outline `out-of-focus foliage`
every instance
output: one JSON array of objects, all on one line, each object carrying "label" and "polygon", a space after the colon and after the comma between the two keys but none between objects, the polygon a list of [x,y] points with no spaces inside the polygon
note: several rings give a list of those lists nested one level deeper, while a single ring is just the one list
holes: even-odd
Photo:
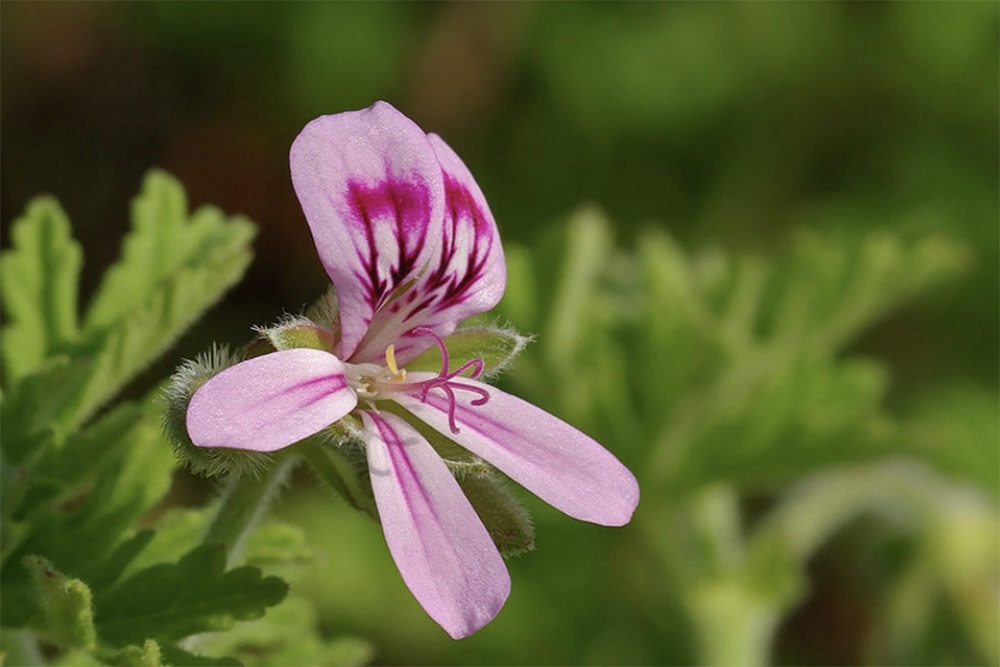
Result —
[{"label": "out-of-focus foliage", "polygon": [[[3,255],[3,297],[8,322],[3,332],[4,378],[0,451],[3,485],[2,521],[3,651],[5,665],[43,664],[49,657],[68,664],[234,664],[192,656],[190,635],[230,629],[236,621],[255,619],[285,598],[288,585],[276,577],[263,577],[258,566],[225,567],[238,557],[224,530],[213,529],[228,516],[223,510],[208,524],[214,505],[185,514],[188,530],[179,533],[158,510],[170,489],[175,460],[161,430],[159,390],[138,401],[108,402],[241,276],[249,262],[254,226],[244,218],[228,219],[215,208],[203,208],[189,216],[183,191],[172,177],[153,171],[133,208],[133,231],[125,238],[123,259],[108,271],[81,327],[75,318],[81,250],[72,237],[69,221],[53,198],[36,199],[13,227],[15,245]],[[257,534],[249,553],[254,560],[293,562],[305,552],[295,528],[274,526]],[[365,659],[367,648],[360,642],[331,645],[320,643],[306,627],[302,630],[316,647],[297,646],[303,659],[310,655],[352,664]],[[229,655],[239,655],[236,645],[222,645]],[[240,524],[244,532],[254,520],[246,517]]]},{"label": "out-of-focus foliage", "polygon": [[[288,494],[279,512],[301,526],[304,544],[263,528],[246,542],[246,558],[282,552],[293,596],[265,616],[206,641],[205,652],[259,662],[335,662],[352,651],[294,657],[289,650],[323,651],[319,637],[287,641],[291,628],[318,627],[327,641],[344,631],[372,638],[380,664],[629,664],[774,661],[783,664],[959,664],[997,662],[998,355],[1000,351],[1000,139],[1000,11],[995,3],[541,3],[5,4],[0,29],[1,218],[6,226],[41,186],[61,194],[91,262],[82,267],[57,210],[45,204],[47,235],[25,240],[5,226],[4,246],[35,245],[56,262],[40,284],[3,296],[10,321],[3,345],[27,345],[16,361],[5,360],[5,384],[83,339],[69,278],[81,270],[84,298],[96,288],[126,226],[113,220],[148,164],[162,164],[179,174],[194,198],[249,213],[262,226],[257,260],[239,287],[178,345],[178,356],[191,356],[214,341],[244,341],[250,325],[269,322],[314,300],[328,286],[288,183],[286,148],[308,119],[386,99],[455,147],[484,189],[508,247],[509,287],[502,311],[512,325],[537,337],[503,382],[593,434],[638,473],[644,495],[633,525],[618,531],[574,523],[528,498],[536,529],[534,552],[509,561],[513,594],[496,622],[456,645],[426,618],[400,582],[378,530],[366,517],[305,484]],[[143,453],[143,406],[79,420],[77,458],[54,461],[57,475],[96,475],[100,454],[119,458],[127,440]],[[156,534],[121,577],[159,562],[176,562],[205,532],[209,519],[200,511],[173,508],[156,521]],[[40,377],[3,404],[27,406],[61,387]],[[152,662],[167,651],[146,643],[123,649],[118,662]],[[177,365],[170,354],[134,387],[134,397]],[[46,402],[44,408],[67,424],[89,410]],[[36,269],[4,258],[4,284]],[[28,440],[55,438],[41,414]],[[319,616],[299,610],[298,594],[314,599]],[[179,476],[178,499],[198,490]],[[19,487],[3,479],[4,506]],[[82,653],[66,652],[65,664],[83,664]],[[13,602],[4,580],[4,623]],[[83,576],[52,562],[67,581]],[[304,550],[316,559],[301,570]]]},{"label": "out-of-focus foliage", "polygon": [[[640,232],[631,250],[619,246],[604,215],[590,206],[531,248],[507,246],[510,288],[499,313],[539,334],[504,380],[511,390],[563,416],[607,444],[637,473],[644,494],[639,511],[626,531],[583,536],[539,511],[541,552],[511,563],[531,581],[518,580],[508,613],[460,648],[436,649],[424,638],[436,661],[551,662],[561,655],[574,662],[675,663],[764,664],[776,659],[805,660],[809,647],[790,638],[781,659],[781,623],[810,595],[810,564],[845,527],[871,516],[873,626],[879,628],[862,651],[871,662],[996,661],[1000,602],[995,582],[998,565],[997,482],[996,428],[995,392],[956,388],[971,418],[949,429],[935,408],[890,409],[885,402],[892,374],[883,361],[848,350],[864,331],[926,293],[951,289],[968,273],[970,249],[937,234],[910,238],[875,229],[860,238],[805,230],[793,236],[787,249],[774,258],[727,253],[717,248],[690,254],[655,227]],[[340,577],[326,578],[306,572],[315,601],[326,613],[362,615],[362,628],[395,628],[383,635],[382,645],[399,652],[424,636],[420,631],[400,629],[395,594],[384,593],[371,605],[356,603],[361,591]],[[348,579],[378,577],[370,546],[359,555],[329,553],[345,534],[358,540],[352,519],[319,515],[315,500],[295,510],[333,571],[350,573]],[[552,645],[550,634],[569,627],[590,629],[571,649]],[[570,534],[584,558],[568,553],[558,535]],[[584,602],[571,607],[558,604],[560,593]],[[942,604],[957,610],[949,619],[933,613]],[[519,637],[518,654],[507,642]]]}]

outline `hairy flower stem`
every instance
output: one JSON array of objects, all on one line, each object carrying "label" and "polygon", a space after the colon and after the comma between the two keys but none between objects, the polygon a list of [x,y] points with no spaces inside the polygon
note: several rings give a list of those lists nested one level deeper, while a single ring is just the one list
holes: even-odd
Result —
[{"label": "hairy flower stem", "polygon": [[222,503],[215,517],[207,530],[203,539],[204,543],[220,543],[225,547],[227,566],[239,561],[246,539],[262,517],[284,482],[300,459],[290,452],[279,452],[273,463],[256,477],[248,476],[233,477],[227,483],[222,496]]}]

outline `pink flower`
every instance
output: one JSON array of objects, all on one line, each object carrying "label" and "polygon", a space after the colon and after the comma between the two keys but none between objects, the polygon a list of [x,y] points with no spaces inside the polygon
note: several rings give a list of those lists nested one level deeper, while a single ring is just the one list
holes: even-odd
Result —
[{"label": "pink flower", "polygon": [[[320,117],[307,124],[289,152],[292,179],[323,265],[335,285],[339,307],[339,330],[332,331],[334,353],[302,348],[279,351],[239,363],[212,378],[195,393],[187,412],[187,429],[195,446],[277,451],[319,432],[352,412],[359,421],[373,490],[386,541],[403,580],[426,612],[455,639],[471,634],[494,618],[509,594],[510,580],[501,556],[469,501],[436,451],[400,413],[422,421],[486,461],[553,506],[579,519],[613,527],[628,523],[640,493],[635,478],[611,453],[580,431],[524,401],[474,379],[483,371],[477,358],[452,371],[443,341],[464,318],[491,309],[502,297],[506,280],[504,257],[496,226],[483,194],[464,164],[439,136],[428,134],[390,105],[380,101],[368,109]],[[445,359],[440,373],[405,373],[404,365],[435,343]]]}]

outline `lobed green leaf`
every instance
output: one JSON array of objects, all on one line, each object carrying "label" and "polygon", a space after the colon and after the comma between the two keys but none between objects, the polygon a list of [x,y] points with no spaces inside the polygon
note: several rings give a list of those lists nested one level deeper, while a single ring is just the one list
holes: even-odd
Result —
[{"label": "lobed green leaf", "polygon": [[2,347],[6,386],[11,387],[31,373],[41,368],[46,359],[71,346],[78,337],[77,309],[79,272],[82,264],[82,251],[72,236],[68,218],[55,199],[43,196],[30,203],[24,215],[11,226],[12,248],[1,255],[0,262],[0,293],[3,297],[3,307],[9,323],[4,329]]},{"label": "lobed green leaf", "polygon": [[262,578],[259,568],[245,566],[225,571],[225,550],[219,544],[205,544],[194,549],[176,563],[155,565],[137,573],[112,590],[98,597],[96,623],[102,639],[118,647],[152,638],[167,644],[197,633],[230,629],[237,620],[248,620],[261,617],[267,607],[278,604],[287,594],[287,585],[276,577]]}]

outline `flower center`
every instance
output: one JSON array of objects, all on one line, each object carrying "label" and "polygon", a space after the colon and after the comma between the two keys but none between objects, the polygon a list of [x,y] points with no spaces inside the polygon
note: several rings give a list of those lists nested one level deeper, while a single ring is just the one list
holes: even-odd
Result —
[{"label": "flower center", "polygon": [[479,378],[485,367],[481,358],[473,358],[453,371],[449,370],[450,358],[443,340],[429,328],[419,327],[412,330],[414,334],[430,338],[439,349],[442,359],[442,368],[436,377],[417,382],[408,382],[405,368],[399,368],[395,356],[395,345],[391,344],[385,349],[385,367],[371,363],[349,365],[349,382],[361,398],[372,400],[394,393],[404,393],[419,396],[421,401],[426,403],[429,392],[437,389],[443,393],[448,402],[449,428],[456,435],[459,431],[456,420],[456,390],[476,394],[476,398],[471,401],[472,406],[483,406],[490,398],[489,392],[480,387],[459,381],[460,377],[469,370],[469,379]]}]

